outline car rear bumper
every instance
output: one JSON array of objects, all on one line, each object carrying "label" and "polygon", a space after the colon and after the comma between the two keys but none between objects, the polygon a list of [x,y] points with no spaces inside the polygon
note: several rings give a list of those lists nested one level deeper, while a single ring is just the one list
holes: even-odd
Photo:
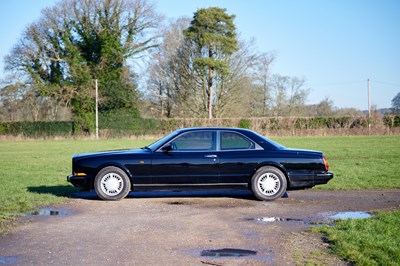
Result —
[{"label": "car rear bumper", "polygon": [[333,173],[331,172],[321,172],[317,173],[303,172],[292,172],[290,173],[289,174],[289,184],[288,189],[297,189],[310,188],[316,185],[326,184],[329,180],[333,178]]},{"label": "car rear bumper", "polygon": [[314,179],[314,185],[317,185],[329,183],[327,182],[332,179],[334,175],[332,172],[324,172],[326,173],[317,174]]}]

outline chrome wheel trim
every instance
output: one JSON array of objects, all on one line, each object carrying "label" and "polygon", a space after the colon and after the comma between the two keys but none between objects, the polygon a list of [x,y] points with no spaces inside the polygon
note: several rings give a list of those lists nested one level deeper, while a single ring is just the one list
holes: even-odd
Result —
[{"label": "chrome wheel trim", "polygon": [[101,178],[100,183],[101,191],[105,194],[109,196],[115,196],[121,193],[124,187],[124,183],[123,179],[119,174],[115,173],[108,173]]},{"label": "chrome wheel trim", "polygon": [[273,173],[266,173],[262,175],[261,175],[257,182],[257,187],[259,191],[263,194],[267,196],[273,196],[279,192],[281,186],[281,182],[278,176]]}]

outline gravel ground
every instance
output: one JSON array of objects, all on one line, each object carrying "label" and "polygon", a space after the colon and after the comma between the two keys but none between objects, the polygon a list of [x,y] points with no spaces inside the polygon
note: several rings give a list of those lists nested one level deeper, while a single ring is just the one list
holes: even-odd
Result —
[{"label": "gravel ground", "polygon": [[400,209],[400,190],[358,191],[334,191],[306,190],[289,192],[287,197],[271,202],[258,201],[247,191],[148,192],[144,193],[131,193],[126,199],[116,202],[99,201],[92,192],[77,193],[65,204],[46,209],[39,215],[29,215],[23,218],[16,230],[0,237],[0,264],[31,265],[47,265],[51,264],[64,265],[227,265],[287,265],[311,263],[325,265],[345,265],[347,263],[329,253],[329,246],[323,242],[320,235],[306,232],[309,227],[328,222],[331,216],[339,212],[356,211],[368,212],[378,210]]}]

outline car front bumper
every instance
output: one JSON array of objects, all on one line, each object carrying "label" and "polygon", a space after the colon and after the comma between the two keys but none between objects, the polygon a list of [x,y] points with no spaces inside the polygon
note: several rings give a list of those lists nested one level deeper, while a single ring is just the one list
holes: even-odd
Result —
[{"label": "car front bumper", "polygon": [[67,181],[73,185],[74,186],[79,188],[84,191],[86,190],[90,190],[91,188],[90,184],[88,181],[88,176],[87,176],[70,175],[68,176],[67,177]]}]

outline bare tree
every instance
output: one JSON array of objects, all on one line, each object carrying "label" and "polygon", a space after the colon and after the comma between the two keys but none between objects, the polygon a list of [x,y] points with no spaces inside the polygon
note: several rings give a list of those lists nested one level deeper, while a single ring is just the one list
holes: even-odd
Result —
[{"label": "bare tree", "polygon": [[271,74],[271,66],[275,59],[275,55],[272,53],[265,53],[260,55],[254,63],[254,70],[253,74],[254,84],[255,89],[262,90],[258,94],[254,100],[260,102],[261,100],[261,110],[258,112],[254,112],[260,115],[264,116],[269,114],[269,106],[271,98],[271,94],[269,86],[269,82]]},{"label": "bare tree", "polygon": [[34,89],[30,86],[20,83],[8,85],[0,89],[0,121],[37,121],[60,120],[71,120],[71,113],[69,108],[53,99],[49,98],[50,97],[40,95],[39,91]]},{"label": "bare tree", "polygon": [[310,90],[304,88],[305,80],[295,77],[283,76],[278,74],[274,74],[271,79],[270,83],[271,93],[271,106],[274,116],[294,116],[302,115],[304,112],[305,104]]}]

